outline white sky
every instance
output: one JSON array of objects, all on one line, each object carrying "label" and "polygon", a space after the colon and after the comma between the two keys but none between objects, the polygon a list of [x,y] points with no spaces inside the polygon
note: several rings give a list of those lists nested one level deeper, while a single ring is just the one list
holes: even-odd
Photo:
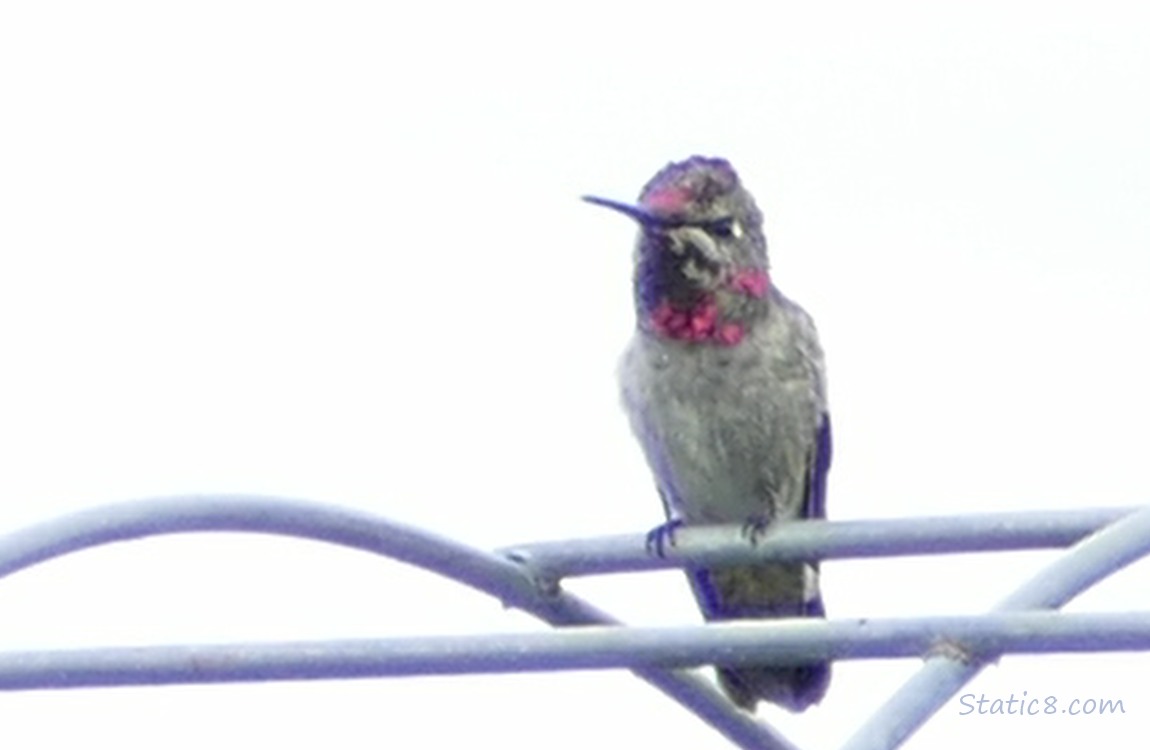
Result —
[{"label": "white sky", "polygon": [[[587,1],[572,9],[500,2],[391,11],[376,3],[11,3],[0,13],[0,530],[108,501],[198,491],[275,493],[365,508],[482,546],[647,529],[660,520],[659,502],[615,400],[614,363],[631,330],[629,263],[633,226],[576,200],[583,192],[630,200],[655,169],[696,152],[730,158],[765,210],[776,283],[816,316],[827,352],[837,441],[829,510],[838,519],[1145,503],[1146,324],[1150,317],[1150,15],[1129,4],[895,3],[652,4],[641,10]],[[628,674],[607,673],[0,694],[4,741],[27,749],[113,742],[120,748],[476,746],[578,748],[590,746],[728,747],[719,735]],[[85,552],[0,582],[0,649],[536,629],[533,620],[452,584],[358,553],[288,540],[206,535],[163,539]],[[1097,743],[1130,748],[1150,727],[1145,655],[1007,658],[968,687],[974,693],[1123,699],[1125,717],[960,717],[954,700],[907,748]],[[826,564],[825,593],[832,616],[980,613],[1053,557],[1027,554]],[[918,665],[903,661],[840,664],[825,703],[801,717],[761,712],[802,747],[837,747]],[[636,623],[694,622],[697,614],[679,575],[575,581],[571,588]],[[1073,610],[1146,610],[1148,565],[1137,566],[1082,598]]]}]

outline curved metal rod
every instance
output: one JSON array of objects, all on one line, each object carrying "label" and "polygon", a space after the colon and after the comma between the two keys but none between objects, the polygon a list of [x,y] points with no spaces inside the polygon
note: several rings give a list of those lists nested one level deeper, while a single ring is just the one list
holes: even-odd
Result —
[{"label": "curved metal rod", "polygon": [[[1115,572],[1150,553],[1150,508],[1146,508],[1113,524],[1082,541],[1013,592],[990,611],[998,613],[1058,608],[1086,589]],[[922,669],[909,679],[843,746],[844,750],[888,750],[899,746],[988,664],[999,656],[995,651],[969,652],[960,644],[953,644],[928,658]]]},{"label": "curved metal rod", "polygon": [[[113,504],[81,511],[0,537],[0,577],[65,554],[108,543],[165,534],[212,531],[265,533],[322,541],[387,556],[445,576],[486,593],[554,625],[618,624],[617,620],[575,596],[560,589],[555,579],[537,573],[528,562],[516,562],[418,529],[363,512],[306,501],[243,495],[205,495],[153,499]],[[690,672],[643,667],[632,672],[683,705],[742,748],[795,750],[795,746],[768,726],[736,708],[703,678]]]}]

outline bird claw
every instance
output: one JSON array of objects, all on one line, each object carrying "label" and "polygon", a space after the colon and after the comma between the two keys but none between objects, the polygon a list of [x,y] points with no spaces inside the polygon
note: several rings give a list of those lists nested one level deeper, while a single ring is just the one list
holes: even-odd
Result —
[{"label": "bird claw", "polygon": [[666,557],[666,547],[675,545],[675,532],[685,524],[681,519],[673,519],[651,530],[646,536],[645,548],[648,554],[661,558]]},{"label": "bird claw", "polygon": [[741,530],[742,536],[748,539],[752,546],[756,546],[759,542],[766,534],[770,525],[770,520],[759,517],[750,519],[744,524]]}]

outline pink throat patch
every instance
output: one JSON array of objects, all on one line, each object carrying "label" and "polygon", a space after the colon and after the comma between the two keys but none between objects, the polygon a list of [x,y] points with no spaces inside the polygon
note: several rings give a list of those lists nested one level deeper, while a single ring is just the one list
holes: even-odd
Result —
[{"label": "pink throat patch", "polygon": [[[663,337],[675,340],[695,343],[710,342],[724,346],[734,346],[742,341],[747,333],[743,324],[721,320],[718,303],[712,295],[707,295],[691,307],[684,309],[673,306],[670,301],[664,299],[650,314],[649,321],[654,332]],[[728,282],[728,288],[737,293],[751,298],[760,299],[766,295],[770,285],[769,273],[761,269],[739,269]]]},{"label": "pink throat patch", "polygon": [[740,342],[745,334],[743,327],[736,323],[720,323],[718,313],[718,307],[713,298],[707,298],[691,308],[684,310],[673,307],[669,301],[665,300],[651,312],[650,319],[653,330],[661,336],[676,340],[699,343],[709,341],[723,345],[731,346]]},{"label": "pink throat patch", "polygon": [[761,269],[747,268],[736,271],[730,282],[730,287],[735,291],[757,299],[763,298],[769,289],[770,281],[767,271]]}]

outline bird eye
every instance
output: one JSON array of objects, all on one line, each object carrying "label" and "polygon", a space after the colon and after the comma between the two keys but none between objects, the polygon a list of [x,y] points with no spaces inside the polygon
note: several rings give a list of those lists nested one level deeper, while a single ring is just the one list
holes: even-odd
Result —
[{"label": "bird eye", "polygon": [[708,224],[707,229],[711,234],[717,237],[740,237],[742,233],[741,227],[735,219],[731,217],[726,217],[712,221]]}]

